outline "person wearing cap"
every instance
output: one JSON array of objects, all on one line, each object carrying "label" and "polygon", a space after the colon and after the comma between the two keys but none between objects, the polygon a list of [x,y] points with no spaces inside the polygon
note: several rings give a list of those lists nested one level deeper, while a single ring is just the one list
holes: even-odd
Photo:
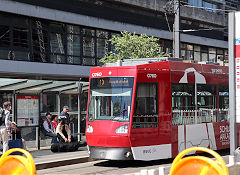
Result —
[{"label": "person wearing cap", "polygon": [[50,143],[54,144],[57,143],[57,135],[55,131],[55,129],[51,121],[52,115],[53,114],[47,113],[46,114],[46,118],[43,123],[44,128],[45,132],[45,135],[48,136],[52,137],[52,142]]},{"label": "person wearing cap", "polygon": [[66,116],[59,116],[60,121],[58,125],[57,126],[56,131],[58,138],[58,139],[60,143],[69,142],[70,144],[71,140],[71,133],[68,123],[67,125],[67,120]]},{"label": "person wearing cap", "polygon": [[68,106],[64,106],[63,109],[64,110],[60,113],[59,117],[61,118],[61,116],[66,116],[67,124],[71,123],[70,122],[70,117],[68,113],[69,109],[69,107]]}]

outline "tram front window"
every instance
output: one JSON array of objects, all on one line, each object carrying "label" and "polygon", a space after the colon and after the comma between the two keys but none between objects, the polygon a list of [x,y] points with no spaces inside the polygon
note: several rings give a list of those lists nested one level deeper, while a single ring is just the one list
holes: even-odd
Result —
[{"label": "tram front window", "polygon": [[125,78],[127,77],[122,78],[118,77],[118,78],[114,77],[112,78],[107,77],[105,78],[98,78],[92,79],[90,83],[89,109],[88,117],[88,121],[101,120],[109,120],[127,122],[129,121],[131,108],[132,96],[133,78]]}]

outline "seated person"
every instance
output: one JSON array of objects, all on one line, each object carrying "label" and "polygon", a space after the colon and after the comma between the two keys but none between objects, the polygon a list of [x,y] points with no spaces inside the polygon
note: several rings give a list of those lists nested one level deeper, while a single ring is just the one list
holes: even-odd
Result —
[{"label": "seated person", "polygon": [[55,129],[57,128],[58,122],[58,116],[56,115],[52,115],[52,116],[51,120],[53,121],[51,121]]},{"label": "seated person", "polygon": [[58,125],[57,126],[56,132],[57,134],[58,139],[60,143],[69,142],[70,144],[71,140],[71,130],[70,132],[69,126],[67,121],[67,117],[65,116],[61,116],[60,119],[60,121]]},{"label": "seated person", "polygon": [[57,135],[55,131],[55,129],[51,121],[52,115],[50,113],[46,113],[46,118],[43,123],[44,128],[45,132],[45,135],[48,136],[52,137],[52,142],[50,143],[54,144],[57,143]]},{"label": "seated person", "polygon": [[10,127],[10,132],[12,140],[21,139],[22,141],[22,148],[28,150],[26,147],[26,145],[25,141],[22,137],[21,135],[21,131],[15,126],[17,126],[15,122],[11,122]]}]

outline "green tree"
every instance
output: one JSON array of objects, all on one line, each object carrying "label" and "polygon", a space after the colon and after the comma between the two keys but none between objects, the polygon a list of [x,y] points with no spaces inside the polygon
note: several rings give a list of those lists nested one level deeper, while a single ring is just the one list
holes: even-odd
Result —
[{"label": "green tree", "polygon": [[100,62],[105,63],[115,62],[118,60],[129,59],[146,58],[150,58],[168,56],[170,56],[162,53],[159,53],[159,44],[157,43],[158,39],[153,37],[150,37],[145,34],[138,35],[134,32],[135,33],[130,33],[126,31],[122,32],[121,31],[121,36],[114,36],[109,40],[114,47],[114,52],[110,51],[107,55],[100,60]]}]

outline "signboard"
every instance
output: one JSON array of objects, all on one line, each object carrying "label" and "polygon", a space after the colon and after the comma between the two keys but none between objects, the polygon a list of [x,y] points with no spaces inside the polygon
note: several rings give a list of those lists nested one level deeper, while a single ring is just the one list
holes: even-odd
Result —
[{"label": "signboard", "polygon": [[17,99],[17,125],[20,126],[37,126],[39,123],[39,96],[18,96]]},{"label": "signboard", "polygon": [[124,87],[130,87],[132,88],[134,80],[134,78],[132,77],[105,77],[101,78],[92,78],[91,81],[91,85],[90,83],[91,89],[100,88],[110,88],[117,87],[115,88],[121,87],[119,88]]},{"label": "signboard", "polygon": [[235,13],[235,80],[236,88],[235,86],[236,92],[236,122],[239,123],[240,123],[240,12],[236,12],[238,13]]}]

